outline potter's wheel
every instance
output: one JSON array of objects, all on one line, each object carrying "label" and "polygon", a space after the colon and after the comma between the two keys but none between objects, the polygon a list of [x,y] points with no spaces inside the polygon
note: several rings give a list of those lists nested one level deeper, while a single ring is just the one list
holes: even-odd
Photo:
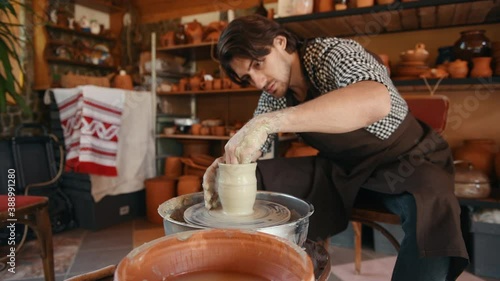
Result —
[{"label": "potter's wheel", "polygon": [[256,200],[254,206],[254,211],[251,215],[235,216],[230,216],[225,214],[220,207],[216,209],[208,210],[205,207],[204,203],[198,203],[186,209],[184,213],[184,219],[188,224],[214,228],[240,228],[253,229],[274,226],[283,224],[289,221],[291,214],[290,210],[286,207],[277,203],[264,200]]}]

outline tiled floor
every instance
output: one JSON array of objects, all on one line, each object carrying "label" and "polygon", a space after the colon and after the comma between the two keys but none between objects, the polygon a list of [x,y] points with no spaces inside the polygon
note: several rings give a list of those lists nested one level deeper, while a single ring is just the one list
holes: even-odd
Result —
[{"label": "tiled floor", "polygon": [[[113,226],[97,232],[80,229],[75,229],[54,235],[54,249],[56,280],[61,281],[73,276],[88,272],[108,266],[118,264],[121,259],[135,247],[164,235],[162,226],[151,224],[141,217],[132,221]],[[363,249],[362,275],[353,274],[353,264],[354,256],[353,249],[331,245],[328,249],[331,257],[332,269],[329,281],[375,281],[390,280],[390,273],[395,261],[395,256],[386,255],[377,253],[369,248]],[[44,280],[41,260],[38,255],[37,247],[34,241],[29,241],[23,250],[17,255],[15,275],[4,270],[0,274],[0,280],[13,280],[40,281]],[[466,272],[460,276],[459,281],[500,281],[496,279],[481,278]]]}]

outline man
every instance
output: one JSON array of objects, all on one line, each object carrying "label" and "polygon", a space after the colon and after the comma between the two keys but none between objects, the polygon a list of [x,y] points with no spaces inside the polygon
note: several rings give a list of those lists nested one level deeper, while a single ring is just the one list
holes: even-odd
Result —
[{"label": "man", "polygon": [[[390,79],[384,66],[355,41],[337,38],[317,38],[301,41],[273,21],[257,16],[248,16],[233,20],[220,36],[217,52],[221,65],[232,80],[242,85],[249,84],[263,90],[254,118],[242,127],[226,144],[224,157],[217,159],[206,171],[203,184],[207,208],[217,205],[214,176],[218,163],[247,163],[256,161],[269,147],[277,132],[293,132],[299,134],[305,142],[320,151],[315,157],[286,158],[258,161],[257,174],[259,188],[293,195],[307,200],[315,206],[315,212],[310,221],[309,237],[316,240],[324,239],[345,229],[355,198],[362,195],[369,200],[380,202],[400,216],[405,234],[393,273],[392,280],[455,280],[467,264],[468,258],[460,228],[460,208],[453,192],[453,165],[449,146],[434,130],[415,119]],[[411,172],[402,172],[404,165],[411,165]]]}]

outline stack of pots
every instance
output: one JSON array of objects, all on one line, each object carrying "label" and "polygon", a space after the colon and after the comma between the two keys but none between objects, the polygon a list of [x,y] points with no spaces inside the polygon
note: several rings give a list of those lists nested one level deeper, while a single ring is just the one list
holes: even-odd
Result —
[{"label": "stack of pots", "polygon": [[492,182],[498,181],[500,178],[500,159],[499,148],[496,142],[491,139],[468,139],[463,141],[463,145],[455,149],[453,153],[454,160],[464,161],[471,164],[475,169],[481,172]]},{"label": "stack of pots", "polygon": [[152,223],[159,224],[163,224],[163,218],[159,215],[157,210],[159,205],[175,197],[198,192],[202,190],[202,178],[206,169],[215,159],[207,155],[192,154],[191,158],[172,156],[165,159],[165,164],[164,175],[148,179],[144,182],[146,194],[146,213],[148,221]]},{"label": "stack of pots", "polygon": [[461,36],[455,43],[453,47],[453,57],[458,60],[466,61],[468,65],[469,75],[471,77],[490,77],[492,73],[490,64],[492,59],[491,55],[491,42],[485,34],[485,30],[469,30],[460,32]]}]

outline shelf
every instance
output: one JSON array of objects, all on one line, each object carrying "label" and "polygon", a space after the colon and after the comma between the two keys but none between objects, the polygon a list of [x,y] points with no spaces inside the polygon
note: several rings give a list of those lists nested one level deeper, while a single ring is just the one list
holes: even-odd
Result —
[{"label": "shelf", "polygon": [[[491,77],[487,78],[449,78],[443,79],[440,83],[440,85],[479,85],[500,84],[500,77]],[[414,80],[392,80],[396,87],[401,86],[426,86],[424,79],[416,79]],[[428,85],[435,85],[439,79],[427,79]]]},{"label": "shelf", "polygon": [[58,64],[70,65],[84,67],[97,69],[108,70],[117,70],[116,66],[97,65],[95,64],[82,62],[69,60],[68,59],[64,59],[52,57],[47,57],[47,61],[51,63]]},{"label": "shelf", "polygon": [[256,88],[251,87],[251,88],[230,89],[212,90],[189,91],[177,92],[157,92],[157,95],[197,95],[204,94],[202,95],[219,94],[240,93],[258,93],[262,92],[262,91]]},{"label": "shelf", "polygon": [[99,51],[105,53],[110,53],[110,51],[104,51],[97,48],[91,47],[82,47],[71,44],[71,42],[67,42],[62,40],[48,40],[47,43],[48,45],[57,46],[63,46],[74,49],[82,49],[94,51]]},{"label": "shelf", "polygon": [[491,193],[489,197],[490,198],[478,199],[473,199],[459,198],[459,201],[460,205],[475,207],[486,208],[500,208],[500,189],[498,188],[492,187]]},{"label": "shelf", "polygon": [[97,40],[111,42],[115,42],[116,40],[117,39],[109,37],[93,34],[89,32],[79,31],[72,29],[62,27],[53,25],[46,25],[46,29],[61,32],[74,35],[79,36],[96,39]]},{"label": "shelf", "polygon": [[204,60],[211,59],[211,48],[213,48],[215,53],[216,42],[204,42],[199,44],[191,44],[177,45],[169,47],[158,47],[157,50],[159,52],[164,52],[176,56],[189,57],[195,60]]},{"label": "shelf", "polygon": [[124,8],[118,6],[112,5],[114,4],[108,3],[111,1],[95,0],[73,0],[75,4],[76,4],[90,8],[96,10],[106,13],[121,12],[125,12]]},{"label": "shelf", "polygon": [[500,16],[490,12],[495,5],[494,0],[480,0],[476,1],[460,0],[421,0],[423,1],[402,2],[398,1],[388,5],[379,5],[363,8],[350,8],[340,11],[335,11],[280,18],[275,20],[299,36],[305,38],[324,36],[332,36],[341,37],[374,35],[386,33],[400,32],[461,26],[467,26],[500,22]]}]

